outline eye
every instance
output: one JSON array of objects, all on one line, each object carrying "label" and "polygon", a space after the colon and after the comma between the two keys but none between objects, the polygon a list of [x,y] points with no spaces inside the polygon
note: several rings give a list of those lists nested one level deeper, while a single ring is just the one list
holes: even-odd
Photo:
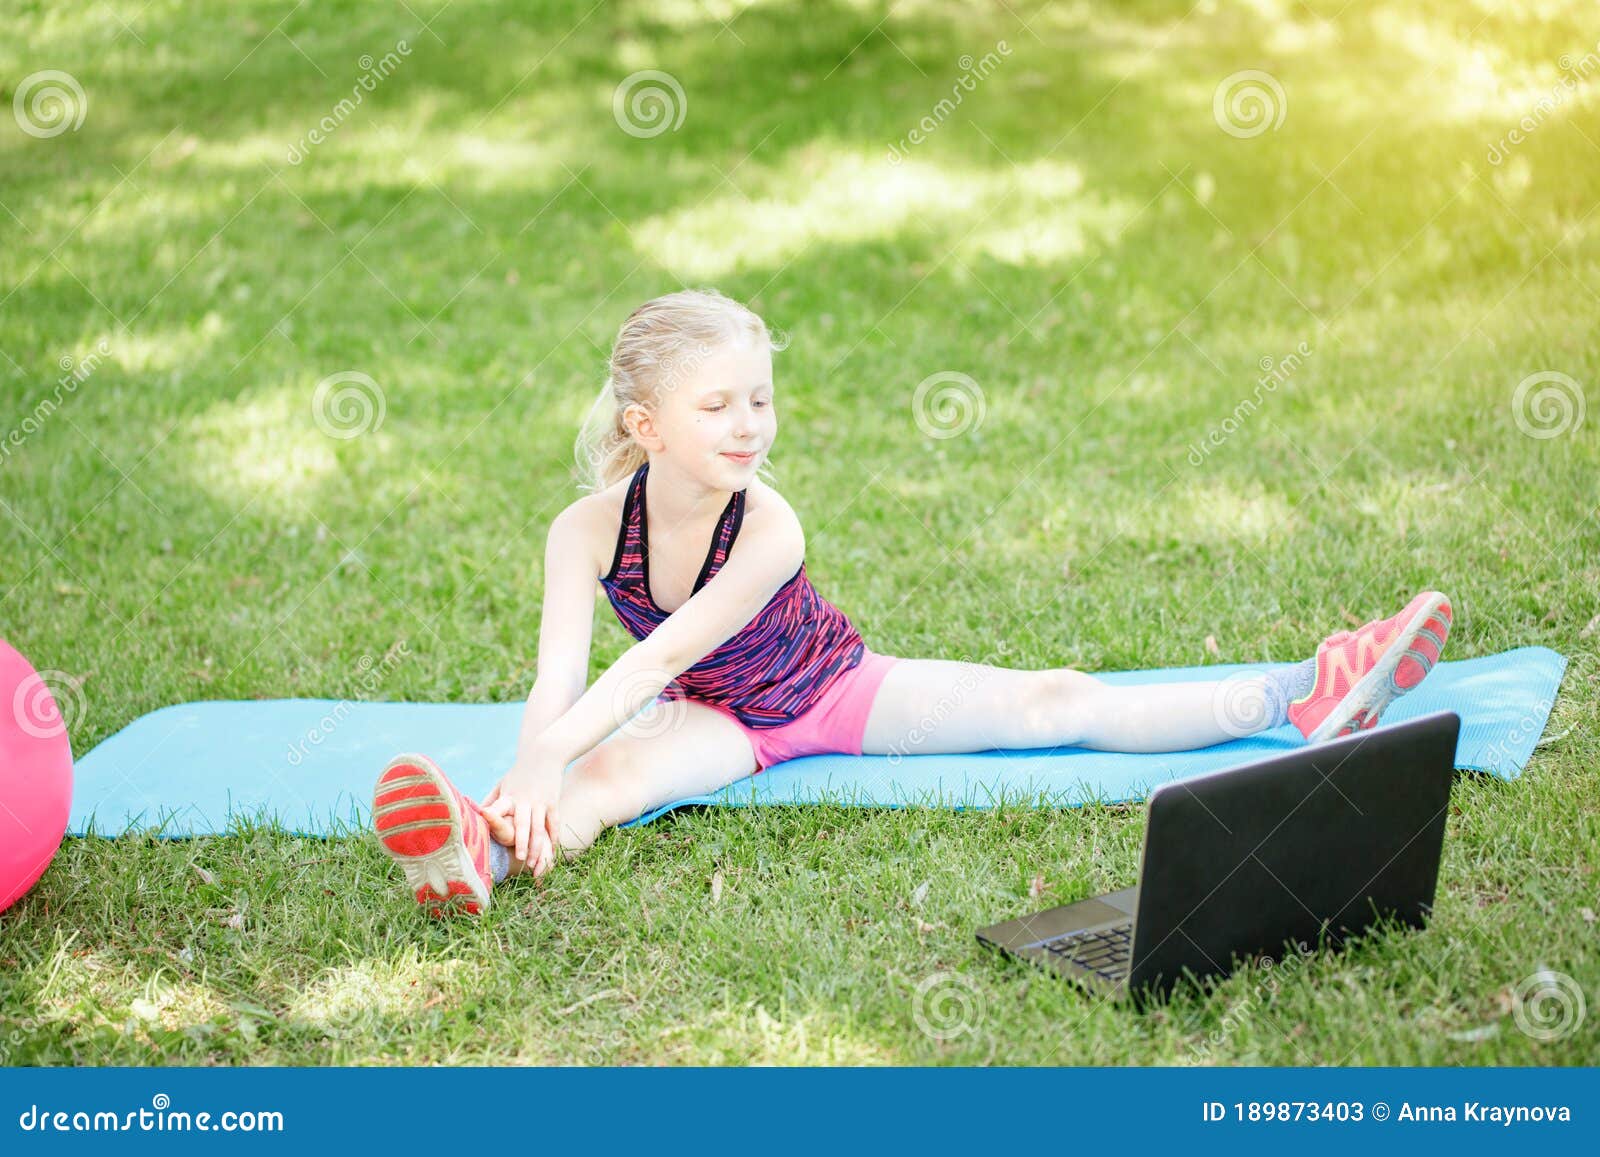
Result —
[{"label": "eye", "polygon": [[759,400],[754,403],[757,407],[763,407],[767,406],[771,404],[769,400]]},{"label": "eye", "polygon": [[719,412],[726,407],[720,404],[713,406],[705,407],[707,412]]}]

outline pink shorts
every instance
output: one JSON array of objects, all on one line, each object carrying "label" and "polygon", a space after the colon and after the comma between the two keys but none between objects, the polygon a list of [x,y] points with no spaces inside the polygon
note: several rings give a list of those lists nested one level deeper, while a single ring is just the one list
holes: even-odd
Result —
[{"label": "pink shorts", "polygon": [[720,704],[697,700],[725,715],[738,726],[750,740],[758,764],[757,773],[784,760],[812,754],[833,753],[862,754],[862,741],[876,693],[885,676],[898,659],[864,649],[860,663],[837,675],[818,700],[799,717],[779,727],[761,729],[751,728]]}]

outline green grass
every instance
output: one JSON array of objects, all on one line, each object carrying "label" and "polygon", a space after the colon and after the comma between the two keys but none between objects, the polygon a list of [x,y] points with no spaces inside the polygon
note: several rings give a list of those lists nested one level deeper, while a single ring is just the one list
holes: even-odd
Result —
[{"label": "green grass", "polygon": [[[146,711],[185,700],[291,696],[520,701],[533,678],[545,527],[574,496],[570,444],[618,324],[637,303],[683,284],[714,284],[780,326],[778,483],[807,522],[809,574],[879,651],[1093,669],[1301,658],[1327,633],[1434,585],[1455,598],[1451,659],[1542,643],[1574,658],[1543,745],[1517,782],[1459,777],[1432,925],[1269,973],[1254,967],[1140,1017],[980,951],[972,926],[1064,900],[1126,884],[1137,870],[1141,808],[979,812],[712,808],[605,835],[581,861],[505,889],[484,921],[437,926],[420,919],[370,838],[310,840],[247,825],[216,839],[69,839],[36,890],[0,918],[0,1059],[13,1064],[275,1062],[1580,1064],[1600,1058],[1594,1014],[1553,1042],[1518,1031],[1511,993],[1543,968],[1600,997],[1595,627],[1600,604],[1599,420],[1534,439],[1512,411],[1519,381],[1553,370],[1599,401],[1600,121],[1592,86],[1562,104],[1498,165],[1486,154],[1598,37],[1586,5],[1425,2],[966,4],[606,4],[254,4],[198,15],[171,3],[22,3],[0,48],[0,99],[43,68],[70,72],[90,100],[79,130],[36,140],[0,117],[0,439],[54,391],[62,360],[110,350],[87,380],[0,460],[0,629],[72,702],[72,748],[81,753]],[[618,128],[611,97],[622,78],[647,67],[671,72],[689,99],[681,129],[645,139]],[[1237,139],[1213,120],[1217,82],[1245,68],[1271,73],[1288,102],[1278,129]],[[353,369],[383,389],[383,424],[355,439],[330,439],[311,419],[316,383]],[[916,384],[944,370],[968,374],[982,391],[982,423],[949,440],[925,437],[911,411]],[[1002,38],[1010,54],[899,167],[886,153]],[[402,37],[411,53],[301,164],[286,153]],[[1196,467],[1188,455],[1302,341],[1313,352]],[[601,601],[592,675],[629,641]],[[405,641],[409,655],[372,688],[365,667]]]}]

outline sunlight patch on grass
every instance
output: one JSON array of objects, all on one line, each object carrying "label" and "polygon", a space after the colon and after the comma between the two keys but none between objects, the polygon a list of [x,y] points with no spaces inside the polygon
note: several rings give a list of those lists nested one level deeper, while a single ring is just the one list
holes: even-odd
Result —
[{"label": "sunlight patch on grass", "polygon": [[[528,189],[530,196],[559,189],[569,178],[561,166],[578,154],[574,148],[560,146],[547,134],[534,139],[508,139],[477,133],[428,133],[419,131],[409,112],[381,116],[375,111],[365,122],[347,124],[295,164],[287,160],[293,133],[253,134],[227,140],[208,141],[192,150],[202,168],[214,177],[231,171],[259,174],[259,180],[270,182],[273,171],[299,195],[348,194],[356,189],[425,187],[431,183],[448,183],[463,190]],[[162,204],[139,202],[145,225],[179,214],[198,215],[215,199],[215,188],[203,183],[165,189]],[[104,223],[121,229],[141,222],[125,219]]]},{"label": "sunlight patch on grass", "polygon": [[473,972],[462,959],[424,960],[420,949],[414,947],[397,961],[370,959],[325,970],[289,1006],[285,1019],[302,1022],[332,1035],[369,1029],[374,1018],[400,1020],[443,1004],[458,987],[461,972]]},{"label": "sunlight patch on grass", "polygon": [[696,208],[656,215],[632,230],[641,250],[681,277],[718,277],[749,268],[779,266],[819,242],[838,244],[856,243],[939,229],[962,234],[977,229],[961,246],[966,255],[985,254],[1016,265],[1055,260],[1081,252],[1090,233],[1112,234],[1138,210],[1131,202],[1085,197],[1083,173],[1073,163],[1043,160],[996,172],[959,172],[933,162],[913,158],[899,164],[852,149],[817,146],[796,155],[794,175],[772,174],[772,182],[785,190],[777,195],[748,199],[733,190]]},{"label": "sunlight patch on grass", "polygon": [[129,1011],[135,1017],[149,1025],[157,1025],[170,1031],[178,1031],[194,1025],[228,1020],[231,1015],[229,1003],[212,986],[201,984],[172,984],[159,977],[150,982],[145,993],[130,1002]]},{"label": "sunlight patch on grass", "polygon": [[1247,493],[1234,486],[1213,481],[1199,480],[1190,484],[1174,487],[1148,511],[1146,532],[1164,530],[1194,541],[1239,540],[1264,541],[1274,530],[1283,528],[1292,511],[1291,503],[1281,494],[1263,492]]},{"label": "sunlight patch on grass", "polygon": [[652,0],[647,9],[650,20],[678,29],[693,30],[704,24],[725,24],[733,22],[744,12],[762,6],[762,0]]},{"label": "sunlight patch on grass", "polygon": [[[312,409],[315,383],[306,383],[265,391],[212,408],[188,423],[179,443],[189,449],[191,478],[207,490],[247,498],[263,492],[281,497],[302,497],[339,472],[338,440],[320,430]],[[388,435],[380,429],[359,435],[363,453],[387,453],[392,447]]]},{"label": "sunlight patch on grass", "polygon": [[[678,1026],[662,1031],[663,1044],[680,1033],[690,1034],[690,1055],[697,1057],[719,1056],[722,1063],[766,1065],[852,1065],[897,1063],[899,1055],[873,1042],[848,1034],[837,1023],[826,1023],[821,1015],[814,1013],[801,1015],[781,1006],[775,1015],[760,1001],[749,1001],[739,1007],[705,1012],[705,1023],[696,1027]],[[699,1061],[695,1063],[720,1063],[716,1061]]]},{"label": "sunlight patch on grass", "polygon": [[84,1026],[95,1024],[116,1026],[132,1020],[174,1031],[228,1016],[230,1008],[221,994],[209,984],[194,982],[176,983],[160,970],[142,984],[138,979],[143,967],[118,959],[110,951],[72,949],[76,936],[68,936],[33,969],[38,985],[33,1019],[39,1028],[52,1021]]},{"label": "sunlight patch on grass", "polygon": [[[1537,102],[1552,99],[1562,75],[1556,58],[1544,62],[1515,59],[1517,53],[1508,46],[1459,38],[1452,26],[1392,8],[1376,11],[1371,17],[1373,33],[1385,43],[1412,55],[1422,70],[1415,79],[1420,83],[1427,82],[1428,99],[1405,100],[1407,118],[1417,118],[1432,110],[1455,123],[1481,120],[1491,124],[1504,120],[1507,130],[1525,115],[1534,114]],[[1581,83],[1576,91],[1569,91],[1553,106],[1552,119],[1563,116],[1584,103]],[[1384,107],[1392,107],[1398,94],[1392,92],[1367,94]],[[1582,44],[1574,59],[1593,44]]]},{"label": "sunlight patch on grass", "polygon": [[230,326],[217,311],[211,309],[193,325],[160,329],[143,328],[124,332],[107,341],[111,359],[127,371],[137,373],[159,372],[201,363],[218,339],[229,332]]}]

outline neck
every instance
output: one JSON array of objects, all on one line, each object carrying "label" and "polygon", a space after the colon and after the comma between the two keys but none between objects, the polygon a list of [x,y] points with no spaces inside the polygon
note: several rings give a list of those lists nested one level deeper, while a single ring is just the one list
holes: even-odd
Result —
[{"label": "neck", "polygon": [[692,525],[717,518],[731,499],[732,491],[708,487],[704,483],[674,467],[670,462],[659,458],[650,461],[645,480],[646,500],[654,520],[659,519],[667,526]]}]

